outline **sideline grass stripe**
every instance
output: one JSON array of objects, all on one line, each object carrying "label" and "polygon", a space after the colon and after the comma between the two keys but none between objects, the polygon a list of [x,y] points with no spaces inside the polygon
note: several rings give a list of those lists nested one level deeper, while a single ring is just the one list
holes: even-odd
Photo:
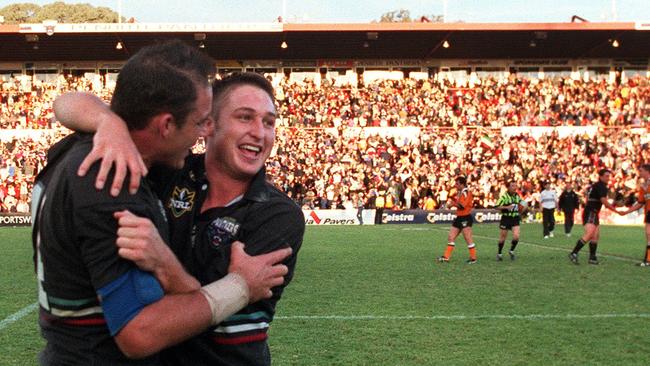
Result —
[{"label": "sideline grass stripe", "polygon": [[38,303],[34,303],[27,306],[15,313],[0,321],[0,331],[15,322],[19,320],[30,313],[38,308]]},{"label": "sideline grass stripe", "polygon": [[275,319],[284,320],[332,320],[341,321],[386,320],[393,320],[397,321],[406,320],[486,320],[496,319],[517,320],[536,320],[559,319],[563,320],[572,319],[597,319],[620,318],[650,318],[650,314],[644,313],[638,314],[522,314],[513,314],[509,315],[505,314],[479,315],[449,315],[427,316],[387,316],[365,315],[311,315],[283,316],[276,316]]}]

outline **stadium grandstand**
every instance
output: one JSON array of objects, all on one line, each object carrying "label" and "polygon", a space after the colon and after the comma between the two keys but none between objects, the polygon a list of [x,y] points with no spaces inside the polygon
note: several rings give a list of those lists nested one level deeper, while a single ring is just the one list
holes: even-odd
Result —
[{"label": "stadium grandstand", "polygon": [[631,206],[637,178],[635,167],[642,162],[650,162],[649,138],[650,94],[650,23],[570,23],[476,24],[470,23],[282,24],[59,24],[55,23],[0,25],[0,213],[27,214],[32,181],[44,165],[47,147],[68,132],[53,119],[52,102],[59,94],[73,90],[90,91],[109,101],[121,65],[138,49],[157,40],[177,38],[197,46],[215,59],[220,74],[242,71],[264,73],[275,85],[279,111],[276,149],[267,167],[274,182],[306,209],[354,209],[360,199],[366,209],[374,209],[376,197],[382,196],[388,210],[443,209],[452,193],[455,175],[468,175],[478,208],[493,206],[509,180],[519,181],[523,197],[534,207],[539,205],[540,182],[550,180],[558,189],[566,179],[581,187],[594,180],[595,166],[613,168],[614,200]]}]

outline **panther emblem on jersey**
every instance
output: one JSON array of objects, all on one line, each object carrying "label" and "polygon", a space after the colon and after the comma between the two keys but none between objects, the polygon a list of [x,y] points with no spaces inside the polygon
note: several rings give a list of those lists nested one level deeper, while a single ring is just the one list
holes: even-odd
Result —
[{"label": "panther emblem on jersey", "polygon": [[172,215],[176,218],[178,218],[187,212],[191,212],[193,207],[196,194],[197,193],[186,188],[175,187],[172,194],[172,197],[170,198],[168,206],[171,211]]},{"label": "panther emblem on jersey", "polygon": [[207,233],[209,241],[215,249],[232,244],[236,237],[241,225],[235,219],[228,217],[214,219],[208,226]]}]

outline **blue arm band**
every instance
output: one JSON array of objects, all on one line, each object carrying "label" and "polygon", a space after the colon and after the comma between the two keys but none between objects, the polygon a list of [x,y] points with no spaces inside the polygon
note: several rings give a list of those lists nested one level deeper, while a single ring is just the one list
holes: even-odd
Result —
[{"label": "blue arm band", "polygon": [[152,274],[140,270],[136,268],[128,271],[118,278],[101,288],[97,291],[100,296],[105,319],[110,332],[111,336],[115,335],[147,305],[157,301],[164,296],[163,290],[156,278]]}]

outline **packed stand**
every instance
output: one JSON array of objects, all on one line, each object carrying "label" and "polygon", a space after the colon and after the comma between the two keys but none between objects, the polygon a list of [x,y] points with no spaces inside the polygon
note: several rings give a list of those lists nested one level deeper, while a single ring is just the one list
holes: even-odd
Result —
[{"label": "packed stand", "polygon": [[458,87],[448,79],[438,78],[421,81],[410,79],[377,81],[358,88],[354,86],[335,87],[326,79],[320,87],[311,81],[291,83],[286,79],[282,81],[277,95],[280,107],[280,114],[285,117],[287,126],[322,127],[411,126],[426,127],[443,126],[447,127],[470,126],[480,126],[496,128],[507,126],[551,126],[566,125],[575,126],[596,125],[603,126],[626,125],[639,126],[647,124],[650,113],[650,85],[647,78],[634,77],[619,85],[611,84],[604,80],[581,81],[569,78],[543,79],[524,79],[513,74],[506,78],[485,77],[477,80],[477,84],[472,87]]},{"label": "packed stand", "polygon": [[377,197],[382,195],[386,209],[430,209],[445,208],[447,201],[453,194],[454,179],[458,175],[466,175],[475,197],[475,208],[491,208],[506,188],[506,183],[512,180],[517,182],[524,197],[532,207],[538,207],[542,182],[549,181],[560,191],[566,180],[572,181],[581,192],[591,183],[596,181],[595,173],[599,166],[613,169],[613,190],[617,202],[630,204],[636,184],[636,168],[639,162],[650,162],[650,153],[647,142],[641,143],[643,135],[619,128],[603,129],[593,138],[582,136],[559,138],[557,134],[546,135],[537,139],[524,135],[505,139],[497,133],[490,135],[492,147],[483,143],[487,129],[439,129],[423,131],[419,137],[410,140],[345,134],[341,129],[338,135],[331,131],[287,128],[278,130],[276,154],[269,160],[268,169],[276,184],[305,208],[355,208],[361,199],[365,208],[373,208]]},{"label": "packed stand", "polygon": [[17,213],[28,213],[30,204],[32,187],[35,177],[42,169],[46,161],[46,154],[50,146],[64,136],[67,132],[62,130],[56,131],[51,130],[19,138],[0,139],[0,212]]},{"label": "packed stand", "polygon": [[112,89],[103,87],[101,82],[89,78],[58,75],[56,81],[48,82],[22,77],[12,77],[5,81],[0,81],[0,129],[45,129],[60,128],[61,126],[54,118],[52,105],[57,96],[68,91],[87,91],[95,93],[106,100],[110,100]]},{"label": "packed stand", "polygon": [[[613,167],[616,199],[622,203],[634,188],[636,163],[650,161],[650,153],[643,135],[631,133],[629,128],[648,126],[650,87],[647,78],[633,78],[621,85],[611,85],[603,81],[576,81],[572,79],[520,79],[512,75],[506,79],[483,78],[473,88],[457,88],[446,79],[384,81],[374,82],[362,87],[335,87],[325,80],[320,87],[310,81],[295,84],[283,79],[276,88],[280,116],[277,131],[276,149],[268,164],[269,175],[277,185],[305,208],[373,208],[377,197],[384,198],[386,208],[417,208],[430,209],[445,208],[449,197],[453,195],[453,179],[458,174],[467,175],[476,198],[475,207],[490,207],[501,194],[507,181],[513,179],[520,183],[522,192],[531,205],[537,205],[541,181],[548,179],[559,189],[561,182],[568,178],[583,190],[589,181],[594,181],[595,166]],[[70,90],[90,91],[109,101],[111,90],[88,78],[59,76],[56,82],[25,83],[23,79],[15,78],[3,83],[0,96],[0,128],[16,132],[16,137],[1,135],[0,188],[0,212],[29,212],[29,194],[34,177],[44,165],[47,148],[67,131],[52,119],[52,103],[56,96]],[[563,138],[553,135],[536,139],[526,136],[504,139],[498,131],[501,126],[554,126],[599,126],[596,138],[581,137]],[[421,133],[414,137],[397,137],[365,136],[363,130],[350,127],[378,127],[407,126],[418,127]],[[18,136],[21,130],[38,130],[44,133]],[[482,143],[487,138],[491,146]]]}]

